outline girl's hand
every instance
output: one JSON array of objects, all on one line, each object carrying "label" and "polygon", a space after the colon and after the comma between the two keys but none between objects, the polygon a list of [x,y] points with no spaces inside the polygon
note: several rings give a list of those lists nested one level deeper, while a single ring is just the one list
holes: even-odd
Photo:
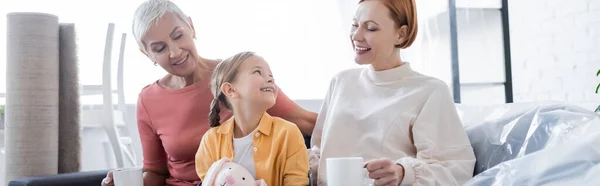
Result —
[{"label": "girl's hand", "polygon": [[267,185],[263,179],[259,180],[256,180],[256,186],[267,186]]},{"label": "girl's hand", "polygon": [[312,180],[310,180],[314,183],[317,183],[318,179],[317,180],[318,175],[318,171],[319,163],[320,159],[317,153],[318,151],[319,150],[307,149],[307,153],[309,158],[309,166],[311,174]]}]

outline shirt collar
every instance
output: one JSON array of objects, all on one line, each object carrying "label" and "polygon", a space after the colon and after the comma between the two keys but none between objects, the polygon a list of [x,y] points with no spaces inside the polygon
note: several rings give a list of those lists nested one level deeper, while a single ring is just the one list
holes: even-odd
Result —
[{"label": "shirt collar", "polygon": [[[269,114],[265,112],[261,118],[259,122],[258,129],[258,131],[267,136],[269,136],[270,135],[273,122],[273,117],[269,115]],[[232,117],[223,123],[222,123],[217,132],[221,134],[226,134],[233,133],[234,125],[235,122],[234,117]]]},{"label": "shirt collar", "polygon": [[366,77],[370,80],[375,83],[386,83],[401,80],[407,77],[412,76],[414,75],[409,62],[404,62],[402,65],[397,67],[381,71],[376,71],[370,66],[365,70],[366,72]]}]

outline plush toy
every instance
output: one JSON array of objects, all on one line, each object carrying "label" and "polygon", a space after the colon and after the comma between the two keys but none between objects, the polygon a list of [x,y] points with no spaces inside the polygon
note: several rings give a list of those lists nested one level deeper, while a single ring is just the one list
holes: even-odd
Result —
[{"label": "plush toy", "polygon": [[255,180],[249,172],[243,167],[238,164],[234,163],[230,158],[224,158],[212,164],[207,173],[204,180],[202,182],[201,186],[268,186],[263,180]]}]

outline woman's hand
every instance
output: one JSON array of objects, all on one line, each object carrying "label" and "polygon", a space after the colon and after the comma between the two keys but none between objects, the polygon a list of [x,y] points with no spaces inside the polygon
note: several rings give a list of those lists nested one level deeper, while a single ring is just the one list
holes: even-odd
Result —
[{"label": "woman's hand", "polygon": [[378,160],[373,160],[366,163],[365,166],[369,173],[368,174],[369,178],[374,179],[375,186],[398,186],[402,181],[404,177],[404,169],[402,165],[397,164],[392,161],[388,159],[376,159]]},{"label": "woman's hand", "polygon": [[113,171],[109,171],[111,172],[108,172],[107,176],[102,180],[101,186],[114,186],[113,175]]}]

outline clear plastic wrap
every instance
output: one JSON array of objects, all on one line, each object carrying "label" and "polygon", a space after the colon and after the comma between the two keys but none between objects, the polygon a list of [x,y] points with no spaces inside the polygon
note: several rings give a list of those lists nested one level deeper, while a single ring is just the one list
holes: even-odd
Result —
[{"label": "clear plastic wrap", "polygon": [[458,109],[474,149],[477,160],[474,174],[477,175],[465,185],[575,185],[600,184],[600,136],[600,115],[589,110],[573,105],[558,103],[548,103],[546,104],[510,104],[495,106],[486,106],[478,107],[459,105]]},{"label": "clear plastic wrap", "polygon": [[471,186],[500,186],[509,185],[513,186],[522,185],[532,186],[543,185],[569,186],[600,185],[600,131],[590,131],[590,133],[594,133],[565,144],[551,147],[530,154],[521,158],[508,161],[500,164],[476,176],[464,185]]}]

